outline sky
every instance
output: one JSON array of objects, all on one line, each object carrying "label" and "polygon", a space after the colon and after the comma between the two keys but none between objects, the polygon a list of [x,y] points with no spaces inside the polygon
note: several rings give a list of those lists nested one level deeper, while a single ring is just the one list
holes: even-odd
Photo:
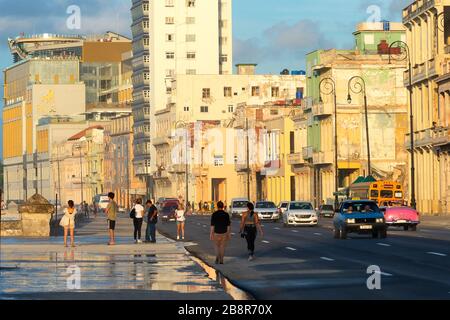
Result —
[{"label": "sky", "polygon": [[[277,74],[283,69],[296,70],[304,69],[305,54],[318,49],[338,48],[351,50],[354,46],[353,33],[358,22],[380,20],[401,21],[401,10],[414,0],[233,0],[233,23],[234,63],[258,63],[257,72]],[[2,70],[13,62],[7,46],[7,38],[17,36],[22,32],[26,34],[40,33],[81,34],[98,34],[108,31],[114,31],[130,37],[131,18],[130,14],[131,0],[0,0],[0,69]],[[66,9],[72,5],[80,6],[81,12],[81,29],[76,31],[67,29],[66,21],[69,16]],[[3,87],[0,91],[0,99],[3,99]],[[0,74],[0,83],[3,83],[3,73]],[[2,145],[0,141],[0,158],[2,153]],[[215,0],[198,0],[202,1],[217,1]]]}]

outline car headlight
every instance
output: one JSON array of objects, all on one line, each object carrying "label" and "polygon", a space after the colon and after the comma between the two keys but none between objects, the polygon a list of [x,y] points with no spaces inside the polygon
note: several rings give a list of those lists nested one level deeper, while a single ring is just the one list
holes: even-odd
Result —
[{"label": "car headlight", "polygon": [[376,223],[384,223],[384,219],[382,218],[377,218],[376,221]]},{"label": "car headlight", "polygon": [[345,221],[349,224],[355,224],[356,222],[356,220],[354,219],[348,219]]}]

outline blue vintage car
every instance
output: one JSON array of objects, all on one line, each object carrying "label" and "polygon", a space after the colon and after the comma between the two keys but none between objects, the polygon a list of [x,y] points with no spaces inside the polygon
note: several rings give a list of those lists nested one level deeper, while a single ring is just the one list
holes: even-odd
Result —
[{"label": "blue vintage car", "polygon": [[334,237],[337,239],[346,239],[348,233],[371,234],[373,238],[387,238],[387,227],[384,215],[378,206],[375,201],[365,200],[353,201],[344,201],[336,212],[334,219]]}]

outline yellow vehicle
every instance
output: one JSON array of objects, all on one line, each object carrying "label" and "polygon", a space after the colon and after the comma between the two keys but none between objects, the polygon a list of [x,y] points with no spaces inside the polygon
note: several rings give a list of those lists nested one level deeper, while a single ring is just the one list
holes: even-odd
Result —
[{"label": "yellow vehicle", "polygon": [[349,189],[350,193],[350,198],[353,200],[372,200],[377,201],[378,205],[383,206],[387,203],[393,203],[404,202],[404,191],[402,185],[399,183],[391,181],[366,181],[362,180],[361,182],[357,181],[351,185]]}]

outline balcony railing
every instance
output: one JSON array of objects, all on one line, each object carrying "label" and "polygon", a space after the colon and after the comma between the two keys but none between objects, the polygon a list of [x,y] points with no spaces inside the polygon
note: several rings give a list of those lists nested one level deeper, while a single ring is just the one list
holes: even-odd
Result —
[{"label": "balcony railing", "polygon": [[332,164],[333,162],[333,152],[317,152],[313,153],[313,163],[317,165],[326,164]]},{"label": "balcony railing", "polygon": [[289,154],[287,157],[287,161],[289,165],[296,165],[303,164],[305,163],[305,159],[303,158],[303,154],[301,153],[292,153],[294,154]]},{"label": "balcony railing", "polygon": [[170,140],[168,136],[164,136],[160,137],[156,137],[152,139],[152,144],[155,146],[161,146],[159,145],[169,144]]},{"label": "balcony railing", "polygon": [[175,164],[173,165],[168,167],[168,172],[171,173],[178,174],[187,172],[186,171],[186,165],[184,164]]},{"label": "balcony railing", "polygon": [[206,167],[194,167],[192,171],[194,176],[197,177],[204,177],[208,175],[209,169]]},{"label": "balcony railing", "polygon": [[302,151],[303,155],[303,159],[305,160],[309,160],[313,158],[313,147],[304,147]]},{"label": "balcony railing", "polygon": [[313,115],[316,116],[329,116],[333,114],[333,108],[332,104],[328,103],[324,104],[317,104],[313,106]]},{"label": "balcony railing", "polygon": [[[438,128],[431,128],[415,132],[414,135],[414,147],[427,147],[438,146],[450,143],[450,127],[442,127]],[[411,144],[410,134],[407,134],[405,138],[405,145],[406,149],[410,150]]]}]

